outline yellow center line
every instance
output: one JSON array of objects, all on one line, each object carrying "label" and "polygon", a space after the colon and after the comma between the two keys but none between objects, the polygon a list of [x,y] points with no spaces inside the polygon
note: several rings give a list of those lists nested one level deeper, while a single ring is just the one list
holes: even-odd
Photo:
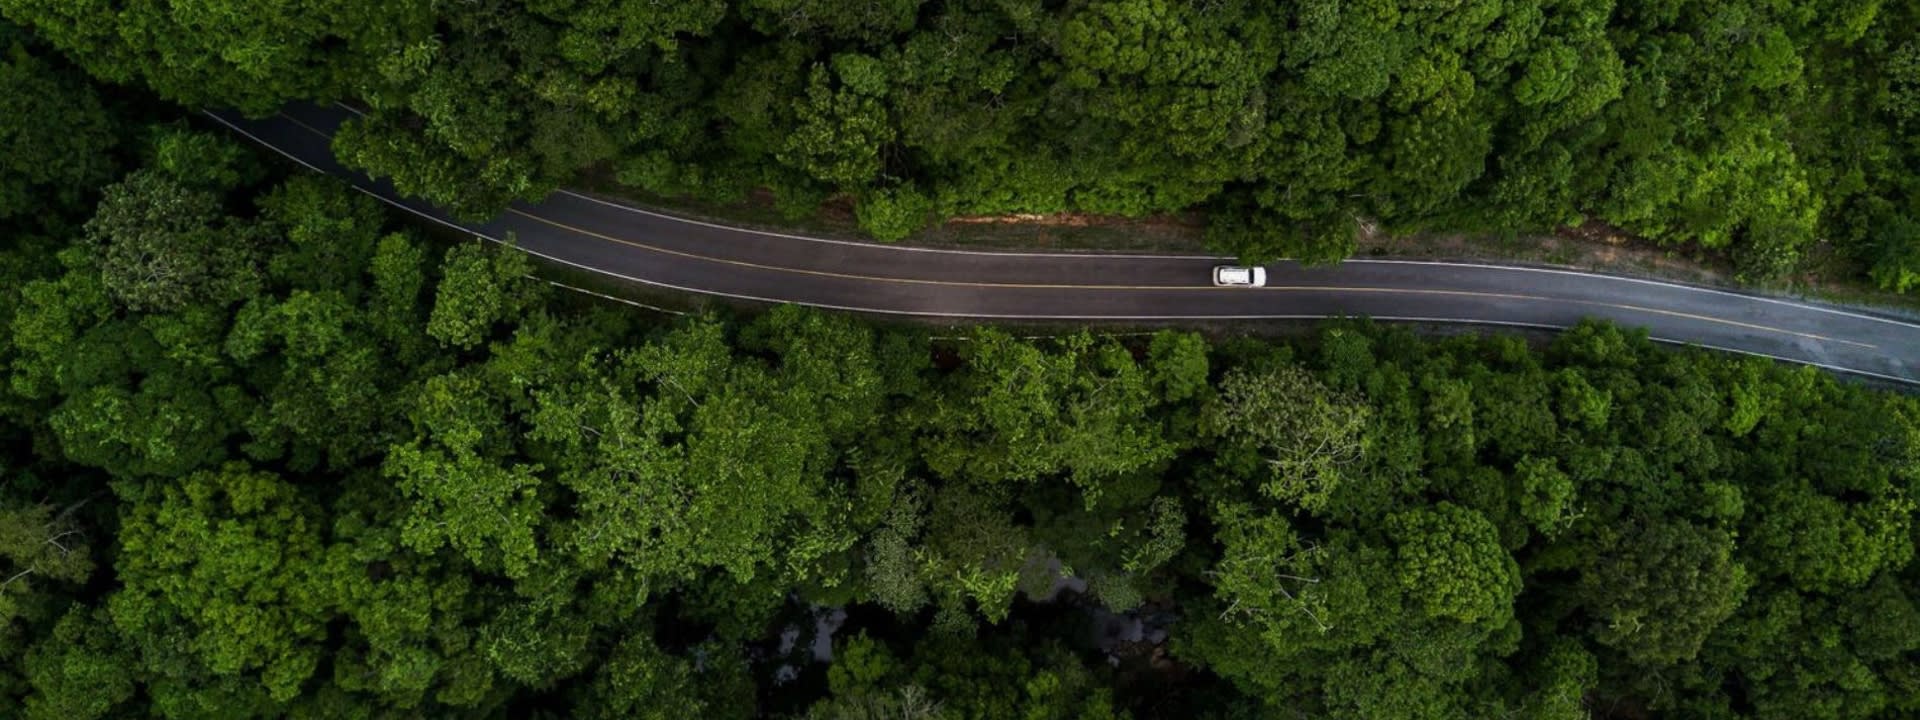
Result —
[{"label": "yellow center line", "polygon": [[279,116],[316,135],[331,142],[332,135],[315,128],[308,124],[282,111]]},{"label": "yellow center line", "polygon": [[[1095,285],[1018,283],[989,283],[872,276],[769,265],[684,252],[615,237],[509,208],[506,212],[572,232],[657,253],[703,261],[782,273],[800,274],[856,281],[980,288],[1070,290],[1172,291],[1219,291],[1242,292],[1248,288],[1223,288],[1211,286]],[[1269,286],[1258,289],[1282,292],[1334,292],[1446,296],[1564,303],[1661,315],[1878,350],[1876,345],[1756,324],[1677,311],[1618,303],[1519,294],[1437,289],[1321,286]],[[282,112],[281,117],[312,133],[331,140],[330,135]]]},{"label": "yellow center line", "polygon": [[[509,208],[508,213],[575,233],[619,244],[677,257],[773,272],[807,275],[845,280],[958,287],[1045,290],[1244,292],[1249,288],[1225,288],[1207,285],[1111,285],[978,282],[875,276],[771,265],[711,256],[666,248],[616,237]],[[1875,349],[1875,345],[1767,326],[1677,311],[1626,304],[1522,294],[1438,289],[1323,286],[1267,286],[1256,290],[1288,292],[1338,292],[1445,296],[1566,303],[1662,315]]]}]

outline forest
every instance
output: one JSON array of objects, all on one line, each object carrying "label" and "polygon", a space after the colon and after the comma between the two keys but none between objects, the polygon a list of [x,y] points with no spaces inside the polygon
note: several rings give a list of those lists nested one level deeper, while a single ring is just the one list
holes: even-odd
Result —
[{"label": "forest", "polygon": [[514,249],[421,232],[335,180],[297,173],[170,107],[94,82],[49,45],[3,23],[0,27],[0,458],[0,716],[52,720],[129,717],[1006,719],[1247,718],[1902,718],[1920,713],[1920,572],[1913,562],[1920,473],[1920,400],[1791,365],[1656,345],[1636,331],[1589,323],[1549,339],[1475,334],[1436,338],[1353,320],[1292,337],[889,325],[791,307],[654,314],[555,289]]},{"label": "forest", "polygon": [[1904,292],[1920,288],[1920,5],[1911,0],[1349,0],[679,0],[247,1],[0,0],[0,14],[36,32],[102,81],[148,88],[177,103],[270,113],[293,99],[351,103],[369,112],[335,140],[340,156],[410,192],[478,216],[584,178],[612,181],[648,195],[730,202],[765,193],[796,218],[839,202],[875,237],[895,240],[947,217],[1014,213],[1203,214],[1211,247],[1249,259],[1335,260],[1353,252],[1358,229],[1515,234],[1593,222],[1679,249],[1726,259],[1747,282],[1779,282],[1817,271]]}]

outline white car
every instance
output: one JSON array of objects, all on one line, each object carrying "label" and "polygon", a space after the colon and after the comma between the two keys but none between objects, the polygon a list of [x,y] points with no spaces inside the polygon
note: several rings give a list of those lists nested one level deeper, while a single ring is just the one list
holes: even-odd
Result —
[{"label": "white car", "polygon": [[1215,267],[1213,271],[1213,283],[1217,286],[1229,286],[1262,287],[1266,284],[1267,275],[1264,267],[1252,267],[1223,265]]}]

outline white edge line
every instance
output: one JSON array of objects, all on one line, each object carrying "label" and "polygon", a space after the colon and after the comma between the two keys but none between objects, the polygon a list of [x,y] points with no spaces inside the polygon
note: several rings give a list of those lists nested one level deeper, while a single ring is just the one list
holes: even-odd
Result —
[{"label": "white edge line", "polygon": [[[1041,257],[1060,258],[1205,260],[1232,263],[1236,258],[1213,255],[1086,253],[1053,253],[1006,251],[984,251],[920,247],[814,237],[719,224],[646,209],[602,199],[563,188],[555,193],[634,213],[693,225],[778,238],[826,244],[860,247],[883,251],[910,252],[995,257]],[[1349,258],[1340,262],[1346,264],[1416,265],[1469,268],[1501,271],[1557,274],[1606,281],[1628,282],[1718,295],[1781,305],[1920,330],[1920,324],[1797,301],[1660,280],[1574,270],[1514,265],[1467,262],[1367,258]]]},{"label": "white edge line", "polygon": [[[1206,260],[1220,262],[1233,262],[1234,258],[1222,256],[1165,254],[1077,253],[1055,253],[1004,251],[982,251],[919,247],[813,237],[719,224],[612,202],[562,188],[557,193],[637,214],[693,225],[778,238],[826,244],[861,247],[882,251],[910,252],[997,257]],[[1863,314],[1815,304],[1674,282],[1565,269],[1467,262],[1364,258],[1349,258],[1340,262],[1346,264],[1414,265],[1469,268],[1502,271],[1556,274],[1597,280],[1626,282],[1705,293],[1775,304],[1920,330],[1920,324],[1885,317]]]},{"label": "white edge line", "polygon": [[661,313],[684,317],[687,313],[660,307],[587,289],[574,286],[550,279],[529,276],[555,287],[601,299]]},{"label": "white edge line", "polygon": [[1789,363],[1814,367],[1842,373],[1864,376],[1907,385],[1920,386],[1920,379],[1907,378],[1813,361],[1796,359],[1759,352],[1724,347],[1696,342],[1675,340],[1648,336],[1650,340],[1665,343],[1758,357]]},{"label": "white edge line", "polygon": [[[863,308],[825,303],[784,300],[686,287],[634,277],[527,249],[518,245],[418,211],[349,182],[350,188],[405,212],[442,225],[549,261],[626,281],[683,292],[764,303],[802,305],[840,311],[874,314],[959,319],[1022,320],[1184,321],[1226,320],[1324,320],[1350,316],[1282,314],[1278,315],[1142,316],[1016,315],[937,312]],[[1759,352],[1649,336],[1652,341],[1754,356],[1911,385],[1920,385],[1920,380]],[[1506,326],[1563,331],[1573,326],[1512,321],[1395,316],[1356,316],[1390,322],[1420,322]],[[221,124],[321,175],[331,175],[217,116],[205,113]],[[1505,266],[1486,266],[1505,269]]]},{"label": "white edge line", "polygon": [[[1076,253],[1049,253],[1006,251],[986,251],[906,246],[815,237],[718,224],[611,201],[562,188],[557,193],[629,212],[693,225],[800,241],[905,252],[1002,257],[1007,256],[1144,259],[1203,260],[1232,263],[1236,258],[1214,255],[1166,254]],[[1641,284],[1707,293],[1792,307],[1920,330],[1920,324],[1798,301],[1661,280],[1566,269],[1470,262],[1365,258],[1349,258],[1341,262],[1356,264],[1393,264],[1458,267],[1506,271],[1545,273]],[[360,117],[367,113],[342,102],[334,102],[337,106]]]},{"label": "white edge line", "polygon": [[[1574,326],[1513,321],[1406,316],[1285,314],[1239,315],[1136,315],[1132,316],[1086,315],[1019,315],[972,313],[949,313],[868,308],[816,302],[775,299],[757,296],[691,288],[634,277],[570,261],[535,251],[427,216],[421,216],[497,243],[550,261],[631,282],[683,292],[778,305],[792,304],[846,312],[933,318],[1003,320],[1067,320],[1120,322],[1135,321],[1326,320],[1353,317],[1389,322],[1423,322],[1439,324],[1462,324],[1518,327],[1562,332]],[[1752,356],[1911,385],[1920,386],[1919,380],[1824,363],[1695,342],[1650,336],[1649,340],[1672,345],[1699,348]]]},{"label": "white edge line", "polygon": [[1357,258],[1343,261],[1349,263],[1396,264],[1456,267],[1556,274],[1667,287],[1782,305],[1860,319],[1919,329],[1919,324],[1892,318],[1857,313],[1826,306],[1779,298],[1674,282],[1565,269],[1469,262]]},{"label": "white edge line", "polygon": [[[294,155],[270,143],[222,118],[210,111],[202,110],[203,115],[252,140],[256,143],[266,147],[316,173],[331,176],[330,174]],[[349,181],[349,185],[358,189],[358,186]]]}]

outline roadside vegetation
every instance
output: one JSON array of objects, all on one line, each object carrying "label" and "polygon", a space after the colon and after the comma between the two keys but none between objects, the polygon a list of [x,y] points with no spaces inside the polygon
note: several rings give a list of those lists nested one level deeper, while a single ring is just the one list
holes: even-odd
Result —
[{"label": "roadside vegetation", "polygon": [[1258,2],[1251,0],[699,0],[641,3],[610,0],[136,3],[0,0],[0,13],[40,34],[102,80],[143,85],[174,101],[271,112],[291,100],[347,101],[370,110],[336,140],[343,158],[438,202],[485,215],[513,197],[533,198],[592,173],[654,195],[723,203],[768,190],[790,217],[811,216],[830,198],[849,198],[859,224],[878,238],[898,238],[950,216],[1076,213],[1131,216],[1203,210],[1211,247],[1257,260],[1283,255],[1323,261],[1350,255],[1363,222],[1394,232],[1530,233],[1593,220],[1657,242],[1723,254],[1745,281],[1775,281],[1815,265],[1899,292],[1920,287],[1920,213],[1915,212],[1920,153],[1920,15],[1913,3],[1870,0],[1698,3],[1633,0]]},{"label": "roadside vegetation", "polygon": [[16,34],[0,68],[0,100],[34,107],[0,117],[0,716],[57,720],[115,717],[1050,718],[1898,718],[1920,713],[1920,571],[1913,562],[1920,466],[1920,402],[1799,367],[1655,346],[1634,332],[1585,324],[1538,348],[1499,334],[1435,339],[1350,321],[1287,343],[1178,333],[1026,339],[989,327],[954,338],[794,308],[667,317],[551,289],[516,251],[471,241],[433,241],[331,179],[289,175],[225,136],[118,103],[35,42]]}]

